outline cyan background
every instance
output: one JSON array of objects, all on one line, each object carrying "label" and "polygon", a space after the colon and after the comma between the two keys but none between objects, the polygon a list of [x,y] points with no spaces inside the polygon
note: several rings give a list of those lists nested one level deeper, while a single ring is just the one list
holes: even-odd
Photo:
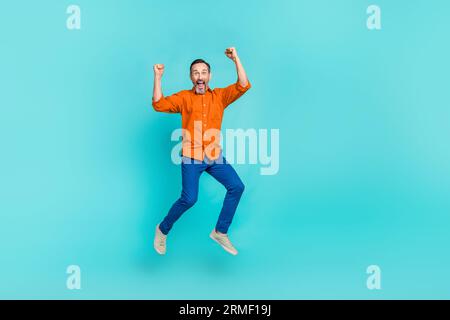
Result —
[{"label": "cyan background", "polygon": [[[82,299],[104,298],[173,299],[347,299],[450,298],[449,256],[450,232],[450,154],[449,25],[450,2],[443,0],[425,1],[305,0],[200,2],[196,1],[61,1],[17,1],[1,1],[0,18],[1,47],[0,54],[0,188],[0,297]],[[247,187],[229,233],[241,253],[233,258],[207,237],[216,221],[226,190],[207,175],[202,176],[198,203],[179,220],[169,237],[168,256],[157,256],[152,247],[154,228],[180,194],[180,168],[170,162],[171,132],[180,126],[180,116],[157,113],[151,108],[153,63],[167,64],[162,86],[165,95],[191,87],[187,69],[192,60],[201,56],[212,64],[212,87],[226,86],[236,80],[235,68],[222,52],[229,46],[236,47],[253,86],[249,92],[226,110],[223,128],[280,128],[280,170],[276,176],[261,176],[257,165],[235,165]],[[378,264],[382,271],[382,291],[366,289],[366,266]],[[372,3],[382,7],[382,31],[368,31],[366,9]],[[66,267],[72,264],[81,266],[82,290],[69,291],[66,287]],[[66,28],[66,9],[71,3],[81,6],[81,31],[71,31]]]}]

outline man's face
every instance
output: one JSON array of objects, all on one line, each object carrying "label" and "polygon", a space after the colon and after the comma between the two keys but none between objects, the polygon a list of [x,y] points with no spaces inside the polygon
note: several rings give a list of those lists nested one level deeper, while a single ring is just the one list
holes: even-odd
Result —
[{"label": "man's face", "polygon": [[206,91],[208,87],[208,85],[210,78],[210,73],[206,64],[204,63],[197,63],[192,66],[191,71],[191,79],[195,87],[195,90],[197,94],[205,94]]}]

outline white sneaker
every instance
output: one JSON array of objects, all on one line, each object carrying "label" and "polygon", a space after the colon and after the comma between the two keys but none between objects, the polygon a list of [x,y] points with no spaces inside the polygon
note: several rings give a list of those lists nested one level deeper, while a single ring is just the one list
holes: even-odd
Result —
[{"label": "white sneaker", "polygon": [[154,247],[158,254],[163,255],[166,253],[166,243],[167,235],[163,234],[160,229],[158,224],[156,227],[154,242]]},{"label": "white sneaker", "polygon": [[224,234],[216,232],[215,229],[211,232],[210,237],[212,239],[222,246],[222,248],[228,252],[233,255],[237,255],[239,253],[238,252],[234,247],[230,241],[227,235],[228,234]]}]

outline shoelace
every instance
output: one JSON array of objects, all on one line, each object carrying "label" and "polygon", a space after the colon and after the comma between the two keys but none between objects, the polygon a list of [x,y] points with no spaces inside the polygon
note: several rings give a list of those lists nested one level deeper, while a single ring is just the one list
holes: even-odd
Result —
[{"label": "shoelace", "polygon": [[163,235],[159,234],[159,246],[163,246],[165,242],[165,237]]},{"label": "shoelace", "polygon": [[231,245],[231,243],[227,235],[220,235],[219,237],[219,241],[224,244],[227,245]]}]

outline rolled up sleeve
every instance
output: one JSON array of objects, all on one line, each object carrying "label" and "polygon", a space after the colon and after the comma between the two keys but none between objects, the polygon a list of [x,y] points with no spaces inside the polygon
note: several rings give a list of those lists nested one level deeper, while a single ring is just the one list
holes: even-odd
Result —
[{"label": "rolled up sleeve", "polygon": [[237,82],[230,85],[222,89],[221,90],[221,95],[222,101],[224,108],[225,108],[239,98],[248,90],[252,87],[249,81],[247,81],[247,85],[245,87],[240,84],[238,80]]},{"label": "rolled up sleeve", "polygon": [[155,111],[161,112],[172,113],[180,113],[182,109],[183,102],[183,98],[179,93],[166,97],[162,97],[157,101],[152,100],[152,105]]}]

